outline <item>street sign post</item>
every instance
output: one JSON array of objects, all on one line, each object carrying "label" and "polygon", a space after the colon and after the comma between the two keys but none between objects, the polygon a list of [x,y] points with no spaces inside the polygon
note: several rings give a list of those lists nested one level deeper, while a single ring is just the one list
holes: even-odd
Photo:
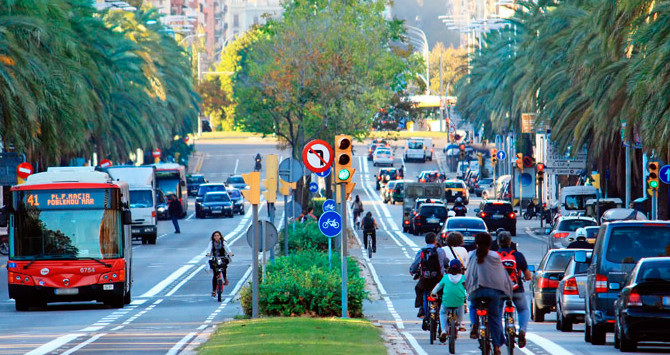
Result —
[{"label": "street sign post", "polygon": [[324,178],[330,175],[332,169],[330,166],[326,171],[318,173],[314,173],[319,177]]},{"label": "street sign post", "polygon": [[28,179],[26,178],[34,172],[33,168],[31,164],[26,162],[24,162],[19,164],[16,168],[16,172],[18,177],[22,179]]},{"label": "street sign post", "polygon": [[329,169],[332,164],[334,156],[333,151],[329,144],[322,140],[313,140],[304,147],[302,154],[302,159],[307,169],[315,173],[323,172]]},{"label": "street sign post", "polygon": [[113,166],[111,160],[107,159],[101,160],[99,165],[101,168],[105,168]]},{"label": "street sign post", "polygon": [[661,167],[659,173],[659,178],[662,182],[666,184],[670,184],[670,165],[665,165]]},{"label": "street sign post", "polygon": [[499,150],[496,155],[498,160],[500,161],[505,160],[506,156],[506,155],[505,151],[501,150]]},{"label": "street sign post", "polygon": [[324,201],[322,207],[323,212],[335,211],[336,209],[336,203],[335,201],[331,199],[328,199]]},{"label": "street sign post", "polygon": [[[343,228],[341,215],[333,210],[329,211],[324,211],[318,222],[320,230],[328,239],[328,246],[329,266],[332,267],[332,238],[339,234],[345,228]],[[334,201],[330,200],[326,200],[333,202],[333,208],[334,206]],[[326,205],[324,202],[324,206]]]},{"label": "street sign post", "polygon": [[314,193],[318,192],[318,184],[315,182],[310,182],[309,187],[309,189],[310,193]]},{"label": "street sign post", "polygon": [[281,179],[287,182],[293,183],[298,181],[302,178],[303,174],[303,167],[301,163],[297,159],[291,158],[285,158],[279,165],[278,170],[278,174]]},{"label": "street sign post", "polygon": [[[263,252],[262,269],[262,282],[264,282],[267,262],[267,251],[271,251],[278,241],[278,233],[275,226],[271,222],[264,220],[258,220],[257,227],[259,231],[259,236],[263,236],[262,237],[258,246],[258,252]],[[252,224],[247,231],[247,241],[249,246],[253,248],[254,236],[254,227]]]}]

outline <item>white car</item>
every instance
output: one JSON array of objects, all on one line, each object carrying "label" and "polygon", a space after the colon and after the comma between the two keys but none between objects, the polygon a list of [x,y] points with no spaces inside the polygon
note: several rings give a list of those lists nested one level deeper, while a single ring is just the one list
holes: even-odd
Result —
[{"label": "white car", "polygon": [[380,147],[375,150],[373,154],[373,166],[382,165],[388,165],[393,166],[394,157],[392,152],[390,148]]}]

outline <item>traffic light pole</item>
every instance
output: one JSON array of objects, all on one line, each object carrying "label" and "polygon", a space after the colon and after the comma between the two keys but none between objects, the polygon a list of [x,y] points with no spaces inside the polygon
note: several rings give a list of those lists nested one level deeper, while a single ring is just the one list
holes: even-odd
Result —
[{"label": "traffic light pole", "polygon": [[288,219],[289,211],[285,210],[288,205],[288,195],[284,195],[284,210],[285,208],[284,215],[284,236],[285,252],[285,256],[289,256],[289,249],[288,230]]},{"label": "traffic light pole", "polygon": [[650,219],[654,220],[658,219],[658,209],[657,190],[656,188],[652,188],[652,212],[651,210],[652,218]]},{"label": "traffic light pole", "polygon": [[258,204],[252,205],[253,217],[252,221],[253,231],[254,238],[252,244],[252,318],[259,318],[259,286],[258,267],[259,251],[258,253],[259,245],[258,216]]},{"label": "traffic light pole", "polygon": [[340,183],[341,208],[342,214],[341,213],[342,223],[340,236],[341,244],[341,268],[342,272],[341,276],[342,280],[342,318],[348,318],[348,285],[347,258],[348,254],[347,243],[347,216],[346,211],[347,207],[346,198],[346,183]]}]

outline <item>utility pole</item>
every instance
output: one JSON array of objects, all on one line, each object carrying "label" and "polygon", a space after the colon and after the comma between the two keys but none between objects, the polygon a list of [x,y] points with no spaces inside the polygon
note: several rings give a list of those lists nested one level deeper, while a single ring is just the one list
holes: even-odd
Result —
[{"label": "utility pole", "polygon": [[625,203],[626,209],[630,205],[631,199],[631,173],[630,150],[630,144],[626,144],[625,151]]},{"label": "utility pole", "polygon": [[445,116],[446,100],[445,94],[443,91],[443,75],[442,52],[440,53],[439,62],[439,81],[440,103],[440,132],[444,132],[443,125],[443,121],[445,120]]},{"label": "utility pole", "polygon": [[252,206],[253,216],[252,223],[253,233],[254,237],[252,241],[252,318],[259,318],[259,282],[258,271],[259,249],[259,228],[258,213],[260,201],[260,172],[252,172],[247,174],[242,174],[243,179],[250,189],[241,190],[241,191],[247,201],[249,201]]}]

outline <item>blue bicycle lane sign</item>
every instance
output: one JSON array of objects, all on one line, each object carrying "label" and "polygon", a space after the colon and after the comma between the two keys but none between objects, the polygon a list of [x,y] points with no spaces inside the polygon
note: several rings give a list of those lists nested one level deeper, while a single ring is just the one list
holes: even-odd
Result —
[{"label": "blue bicycle lane sign", "polygon": [[342,230],[342,219],[340,214],[333,211],[329,211],[322,214],[318,222],[320,230],[325,236],[330,237],[334,237],[339,234]]},{"label": "blue bicycle lane sign", "polygon": [[323,212],[334,211],[336,210],[336,203],[335,201],[331,199],[328,199],[323,202],[322,207]]}]

